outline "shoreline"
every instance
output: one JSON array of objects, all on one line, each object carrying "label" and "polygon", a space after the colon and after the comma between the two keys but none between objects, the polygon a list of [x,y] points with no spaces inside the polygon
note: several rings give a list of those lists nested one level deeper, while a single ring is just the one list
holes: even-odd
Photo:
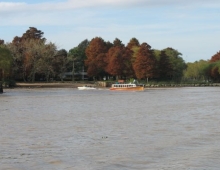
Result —
[{"label": "shoreline", "polygon": [[87,83],[81,83],[73,82],[75,83],[70,82],[66,83],[68,82],[62,82],[64,83],[60,82],[46,83],[47,82],[43,83],[38,83],[40,82],[34,83],[29,83],[21,82],[23,83],[18,82],[18,84],[17,82],[15,88],[76,88],[80,86],[82,86],[86,84],[89,84]]},{"label": "shoreline", "polygon": [[[11,88],[75,88],[80,87],[86,85],[91,85],[98,84],[95,82],[33,82],[35,83],[27,82],[16,82],[16,86]],[[153,89],[166,88],[172,88],[189,87],[220,87],[220,84],[218,83],[212,83],[208,84],[160,84],[162,85],[156,84],[151,84],[145,85],[144,89],[150,89],[155,88]],[[110,87],[106,87],[98,85],[97,87],[102,88],[108,88]],[[4,88],[6,89],[11,87],[3,87],[4,90]]]}]

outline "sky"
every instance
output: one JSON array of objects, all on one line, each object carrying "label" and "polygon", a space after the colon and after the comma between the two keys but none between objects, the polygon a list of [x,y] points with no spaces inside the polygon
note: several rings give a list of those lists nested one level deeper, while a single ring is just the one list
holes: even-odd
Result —
[{"label": "sky", "polygon": [[30,27],[34,27],[44,32],[44,36],[48,42],[52,42],[56,44],[59,49],[65,49],[68,51],[73,48],[86,39],[91,40],[96,37],[100,37],[107,41],[113,42],[115,38],[119,39],[126,45],[133,38],[139,39],[140,44],[145,42],[149,44],[152,49],[162,50],[168,47],[170,47],[180,52],[185,62],[193,62],[201,60],[208,60],[220,50],[220,0],[6,0],[0,1],[0,38],[7,42],[11,42],[15,36],[21,37]]}]

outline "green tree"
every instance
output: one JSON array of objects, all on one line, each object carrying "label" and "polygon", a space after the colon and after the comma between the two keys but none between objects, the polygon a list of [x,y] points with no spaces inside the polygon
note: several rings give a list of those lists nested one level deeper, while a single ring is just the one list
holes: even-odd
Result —
[{"label": "green tree", "polygon": [[196,61],[193,63],[187,63],[187,67],[184,73],[184,78],[190,80],[197,80],[199,81],[208,80],[208,74],[209,62],[204,60],[199,60],[201,61]]},{"label": "green tree", "polygon": [[4,40],[0,39],[0,45],[3,45],[4,44]]},{"label": "green tree", "polygon": [[45,76],[47,83],[49,80],[49,78],[55,76],[56,72],[55,68],[53,67],[54,65],[53,66],[55,56],[57,52],[57,48],[55,44],[50,42],[50,43],[44,45],[41,50],[42,57],[40,57],[37,63],[38,71],[37,73],[42,75]]},{"label": "green tree", "polygon": [[54,56],[53,63],[56,76],[58,76],[61,80],[63,83],[64,74],[67,68],[66,66],[68,62],[68,54],[66,50],[64,49],[60,49],[62,50],[57,51],[56,55]]},{"label": "green tree", "polygon": [[10,50],[8,50],[5,46],[1,45],[0,48],[0,72],[1,80],[4,81],[5,75],[9,75],[11,67],[12,61],[12,56],[10,52]]},{"label": "green tree", "polygon": [[84,69],[85,65],[85,63],[84,63],[87,57],[86,54],[86,49],[89,45],[90,42],[86,39],[84,40],[77,46],[80,54],[79,55],[78,61],[79,65],[79,70],[83,71],[82,70]]},{"label": "green tree", "polygon": [[130,40],[126,47],[133,51],[133,55],[131,60],[132,64],[136,59],[137,54],[140,48],[140,44],[138,40],[135,38],[134,38],[130,39]]},{"label": "green tree", "polygon": [[77,47],[73,47],[75,48],[70,49],[68,54],[68,58],[69,60],[72,64],[72,81],[75,81],[74,74],[75,76],[75,72],[79,72],[79,67],[81,71],[82,68],[80,66],[84,67],[83,66],[83,62],[85,62],[80,60],[81,54],[80,49]]},{"label": "green tree", "polygon": [[74,81],[74,74],[75,72],[79,73],[85,70],[86,70],[85,63],[84,63],[87,57],[86,58],[86,54],[85,51],[89,44],[89,42],[86,38],[86,40],[82,41],[78,46],[73,48],[69,50],[68,56],[70,63],[73,63],[68,67],[71,67],[72,71],[72,81]]},{"label": "green tree", "polygon": [[124,45],[120,39],[116,38],[115,39],[113,43],[114,48],[115,46],[124,47]]},{"label": "green tree", "polygon": [[44,42],[47,40],[43,37],[44,33],[45,32],[41,32],[43,31],[36,29],[38,28],[33,27],[29,27],[29,29],[22,35],[21,40],[22,41],[30,40],[31,39],[40,40]]},{"label": "green tree", "polygon": [[171,75],[171,80],[178,81],[180,81],[183,76],[183,73],[186,68],[186,64],[182,57],[181,56],[182,54],[176,50],[175,50],[171,48],[168,48],[164,49],[164,50],[167,56],[169,56],[170,63],[172,67],[172,71],[170,77]]},{"label": "green tree", "polygon": [[161,54],[161,51],[156,49],[153,49],[154,55],[159,63],[160,60]]},{"label": "green tree", "polygon": [[139,41],[135,38],[132,38],[127,45],[128,48],[132,50],[134,47],[139,47],[140,45]]},{"label": "green tree", "polygon": [[159,69],[158,67],[159,71],[159,76],[161,80],[169,80],[171,78],[172,72],[172,66],[170,62],[169,57],[167,56],[165,51],[164,50],[160,52],[159,57]]}]

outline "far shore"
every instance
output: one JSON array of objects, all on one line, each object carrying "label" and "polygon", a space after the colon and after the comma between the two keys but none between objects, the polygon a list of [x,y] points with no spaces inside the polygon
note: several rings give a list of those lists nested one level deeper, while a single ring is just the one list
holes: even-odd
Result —
[{"label": "far shore", "polygon": [[[78,81],[73,82],[69,81],[69,82],[64,81],[64,82],[27,82],[16,82],[16,84],[15,88],[75,88],[90,84],[91,85],[96,85],[100,88],[109,88],[109,85],[108,87],[102,86],[102,83],[92,82],[94,81],[88,82],[76,82]],[[220,83],[211,83],[209,84],[146,84],[145,86],[146,90],[148,88],[163,88],[180,87],[220,87]]]},{"label": "far shore", "polygon": [[18,88],[76,88],[80,86],[82,86],[86,84],[90,84],[89,83],[73,82],[36,82],[32,83],[28,82],[17,82],[15,87]]}]

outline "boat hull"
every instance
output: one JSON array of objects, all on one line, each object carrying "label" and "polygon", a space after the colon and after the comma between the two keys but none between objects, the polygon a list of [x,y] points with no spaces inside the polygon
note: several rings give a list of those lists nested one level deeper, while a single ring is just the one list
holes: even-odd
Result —
[{"label": "boat hull", "polygon": [[144,87],[139,86],[137,87],[124,87],[126,88],[120,87],[111,87],[110,90],[121,91],[143,91],[144,89]]},{"label": "boat hull", "polygon": [[78,90],[95,90],[97,88],[91,87],[78,87]]}]

